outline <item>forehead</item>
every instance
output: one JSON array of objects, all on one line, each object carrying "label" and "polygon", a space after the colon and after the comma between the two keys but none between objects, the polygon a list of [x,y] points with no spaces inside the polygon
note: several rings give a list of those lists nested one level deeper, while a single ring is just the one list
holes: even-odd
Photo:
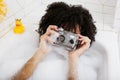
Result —
[{"label": "forehead", "polygon": [[65,24],[65,25],[61,27],[66,30],[74,33],[79,34],[81,33],[81,28],[78,24],[76,25]]}]

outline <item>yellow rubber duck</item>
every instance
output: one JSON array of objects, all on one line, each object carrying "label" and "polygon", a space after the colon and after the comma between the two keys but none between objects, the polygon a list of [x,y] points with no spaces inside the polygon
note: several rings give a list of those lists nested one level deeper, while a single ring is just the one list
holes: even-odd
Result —
[{"label": "yellow rubber duck", "polygon": [[21,21],[21,19],[16,19],[15,23],[16,25],[13,30],[14,32],[14,33],[18,34],[22,34],[25,30],[24,31],[24,27]]},{"label": "yellow rubber duck", "polygon": [[3,0],[0,0],[0,24],[4,19],[4,18],[6,15],[8,11],[6,4]]}]

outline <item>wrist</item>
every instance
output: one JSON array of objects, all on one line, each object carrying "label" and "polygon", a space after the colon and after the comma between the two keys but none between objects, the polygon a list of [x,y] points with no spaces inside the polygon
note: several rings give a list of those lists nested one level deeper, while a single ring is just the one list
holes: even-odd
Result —
[{"label": "wrist", "polygon": [[41,55],[46,55],[47,52],[48,51],[41,48],[38,48],[37,53]]},{"label": "wrist", "polygon": [[75,60],[79,59],[79,56],[74,52],[70,52],[68,56],[69,60]]},{"label": "wrist", "polygon": [[36,59],[37,62],[39,62],[44,59],[44,58],[46,55],[46,54],[43,50],[39,49],[38,49],[34,55],[33,58]]}]

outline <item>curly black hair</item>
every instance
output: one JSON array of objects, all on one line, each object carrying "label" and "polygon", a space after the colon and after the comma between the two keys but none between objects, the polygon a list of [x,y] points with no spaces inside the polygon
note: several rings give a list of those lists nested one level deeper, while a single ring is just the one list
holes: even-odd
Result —
[{"label": "curly black hair", "polygon": [[57,28],[61,27],[66,30],[68,31],[75,30],[76,30],[76,25],[79,25],[79,29],[81,33],[80,33],[81,35],[89,37],[91,41],[91,45],[94,40],[95,42],[95,35],[97,31],[96,30],[96,26],[94,24],[93,19],[91,15],[88,10],[84,8],[80,5],[69,5],[63,2],[55,2],[51,4],[47,7],[45,15],[43,16],[42,17],[39,24],[38,33],[41,35],[45,33],[49,25],[55,25],[59,27]]}]

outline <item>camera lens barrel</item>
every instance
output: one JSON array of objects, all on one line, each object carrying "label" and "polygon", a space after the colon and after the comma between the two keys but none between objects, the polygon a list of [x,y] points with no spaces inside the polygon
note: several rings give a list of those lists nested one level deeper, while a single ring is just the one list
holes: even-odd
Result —
[{"label": "camera lens barrel", "polygon": [[72,38],[69,42],[72,44],[74,44],[74,40]]},{"label": "camera lens barrel", "polygon": [[59,35],[59,38],[58,36],[57,41],[64,42],[65,38],[64,35]]}]

